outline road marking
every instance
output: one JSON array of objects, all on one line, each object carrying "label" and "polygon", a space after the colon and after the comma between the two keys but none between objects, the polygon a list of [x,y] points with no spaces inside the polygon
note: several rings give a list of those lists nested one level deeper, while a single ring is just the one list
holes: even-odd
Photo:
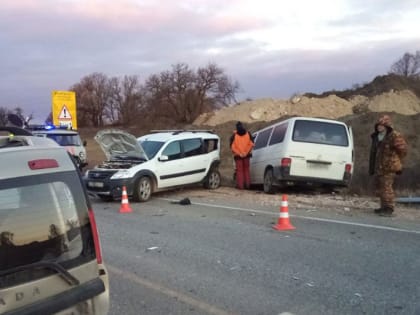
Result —
[{"label": "road marking", "polygon": [[233,314],[218,308],[200,300],[194,298],[183,293],[167,288],[160,284],[152,282],[146,279],[142,278],[135,274],[130,272],[125,271],[111,265],[107,264],[107,268],[111,273],[145,287],[163,294],[171,298],[175,298],[179,301],[183,302],[193,307],[201,310],[209,314],[218,315],[233,315]]},{"label": "road marking", "polygon": [[[347,221],[328,219],[315,217],[311,217],[298,215],[291,215],[289,217],[322,222],[324,222],[355,226],[384,230],[400,232],[416,234],[420,235],[420,231],[414,230],[404,229],[385,226],[369,224],[360,223]],[[276,214],[272,212],[262,210],[252,209],[213,204],[202,203],[192,202],[193,205],[197,205],[215,208],[229,209],[234,210],[253,213],[257,213],[269,215],[271,216]],[[175,199],[164,198],[157,198],[166,201],[179,201]]]}]

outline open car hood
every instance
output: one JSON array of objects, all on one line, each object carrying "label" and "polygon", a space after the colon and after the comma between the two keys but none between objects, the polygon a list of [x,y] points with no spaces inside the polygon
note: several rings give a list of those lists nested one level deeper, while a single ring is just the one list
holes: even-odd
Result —
[{"label": "open car hood", "polygon": [[100,145],[108,160],[121,159],[121,160],[138,159],[148,160],[147,155],[138,141],[135,136],[126,132],[122,130],[116,129],[105,129],[107,130],[102,130],[97,133],[94,138],[98,143]]}]

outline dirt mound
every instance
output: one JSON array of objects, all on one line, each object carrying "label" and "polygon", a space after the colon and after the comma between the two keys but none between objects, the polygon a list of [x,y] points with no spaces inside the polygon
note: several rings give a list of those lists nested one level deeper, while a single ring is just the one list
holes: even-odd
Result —
[{"label": "dirt mound", "polygon": [[330,95],[320,98],[316,97],[296,96],[290,100],[272,99],[262,99],[251,101],[243,102],[237,105],[223,108],[214,112],[202,114],[194,121],[193,125],[201,126],[199,125],[215,126],[230,121],[237,120],[248,123],[259,121],[263,121],[268,122],[286,116],[297,116],[320,117],[324,118],[335,119],[356,113],[371,112],[393,112],[405,115],[412,115],[420,113],[420,100],[414,93],[409,90],[397,91],[392,90],[385,93],[371,97],[360,95],[353,96],[349,101],[334,95]]}]

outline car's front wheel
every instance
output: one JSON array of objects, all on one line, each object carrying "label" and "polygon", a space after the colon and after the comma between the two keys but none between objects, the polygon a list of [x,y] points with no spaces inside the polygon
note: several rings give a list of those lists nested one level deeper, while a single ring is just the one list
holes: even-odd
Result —
[{"label": "car's front wheel", "polygon": [[150,178],[145,176],[143,177],[142,177],[138,180],[136,186],[135,184],[134,192],[133,196],[135,201],[143,202],[147,201],[151,198],[152,192],[152,182]]},{"label": "car's front wheel", "polygon": [[221,179],[219,171],[216,169],[210,169],[209,173],[208,173],[206,178],[204,182],[204,187],[208,189],[216,189],[220,187]]}]

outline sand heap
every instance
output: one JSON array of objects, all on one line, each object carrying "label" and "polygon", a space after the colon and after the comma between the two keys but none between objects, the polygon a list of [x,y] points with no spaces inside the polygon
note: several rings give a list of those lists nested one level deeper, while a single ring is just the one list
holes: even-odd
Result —
[{"label": "sand heap", "polygon": [[390,111],[405,115],[413,115],[420,112],[420,99],[410,91],[406,90],[404,91],[392,91],[370,98],[358,95],[354,97],[349,101],[334,95],[322,98],[300,96],[296,96],[289,100],[273,99],[261,99],[243,102],[237,105],[223,108],[214,112],[202,114],[194,121],[194,125],[202,125],[215,126],[230,121],[238,120],[249,123],[260,121],[271,121],[285,115],[294,115],[335,119],[349,115],[354,113],[355,109],[362,111],[383,112]]}]

